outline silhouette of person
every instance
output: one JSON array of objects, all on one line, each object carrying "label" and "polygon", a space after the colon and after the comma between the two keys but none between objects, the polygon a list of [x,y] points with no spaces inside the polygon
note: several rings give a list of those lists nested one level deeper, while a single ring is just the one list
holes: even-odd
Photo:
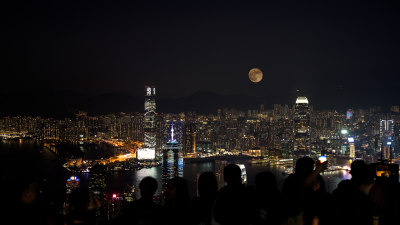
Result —
[{"label": "silhouette of person", "polygon": [[153,202],[153,197],[158,187],[157,181],[153,178],[148,176],[142,179],[139,185],[140,192],[141,198],[135,201],[128,205],[124,211],[123,216],[122,222],[119,224],[144,224],[149,225],[160,224],[160,215],[161,211],[160,206]]},{"label": "silhouette of person", "polygon": [[335,209],[333,202],[334,203],[332,195],[326,191],[325,183],[321,175],[318,174],[312,184],[310,189],[307,190],[305,194],[305,199],[306,201],[304,207],[304,214],[305,224],[314,224],[317,220],[319,224],[323,225],[328,224],[334,224],[332,218],[332,213]]},{"label": "silhouette of person", "polygon": [[394,221],[397,221],[398,216],[398,212],[400,212],[400,185],[397,179],[392,179],[393,173],[388,177],[383,176],[377,177],[374,185],[370,192],[369,196],[374,204],[374,211],[373,209],[374,220],[378,221],[379,225],[394,224]]},{"label": "silhouette of person", "polygon": [[191,218],[189,218],[189,210],[190,198],[189,193],[187,187],[187,183],[185,179],[181,177],[175,177],[170,179],[167,184],[167,188],[165,194],[165,200],[163,222],[165,224],[190,224]]},{"label": "silhouette of person", "polygon": [[250,224],[250,207],[251,203],[250,199],[251,195],[242,183],[241,172],[240,167],[234,164],[228,164],[224,169],[224,179],[227,185],[220,190],[217,197],[212,213],[213,213],[213,219],[218,223],[222,225],[229,224]]},{"label": "silhouette of person", "polygon": [[337,213],[336,217],[337,221],[335,222],[342,224],[373,224],[373,220],[372,215],[373,205],[371,200],[369,196],[368,196],[371,190],[374,185],[374,173],[371,167],[366,165],[364,161],[357,160],[352,163],[351,168],[351,172],[352,178],[349,182],[348,180],[340,182],[337,188],[333,191],[334,198],[336,202]]},{"label": "silhouette of person", "polygon": [[319,173],[326,169],[326,163],[321,164],[321,163],[316,164],[316,169],[314,170],[315,161],[308,157],[302,157],[296,161],[295,173],[288,176],[284,182],[282,192],[284,199],[284,203],[287,207],[286,214],[285,218],[299,218],[299,215],[303,215],[304,221],[307,224],[311,223],[310,212],[310,204],[316,204],[311,202],[313,190],[316,190],[320,187],[315,187],[315,184],[321,184],[321,182],[316,182],[319,178]]},{"label": "silhouette of person", "polygon": [[270,172],[268,171],[266,172],[262,172],[257,174],[255,178],[255,195],[253,198],[255,207],[254,216],[255,221],[253,222],[256,224],[276,224],[280,223],[279,218],[279,214],[281,210],[280,199],[281,195],[277,187],[276,177]]},{"label": "silhouette of person", "polygon": [[199,197],[193,198],[190,209],[192,217],[192,224],[211,224],[211,212],[213,204],[216,198],[218,192],[218,188],[217,181],[215,175],[211,172],[205,172],[200,175],[198,182],[198,187]]}]

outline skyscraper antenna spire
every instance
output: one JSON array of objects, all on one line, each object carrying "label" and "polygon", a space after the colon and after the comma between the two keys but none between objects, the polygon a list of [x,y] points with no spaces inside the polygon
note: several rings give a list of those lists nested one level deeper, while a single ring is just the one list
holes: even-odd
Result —
[{"label": "skyscraper antenna spire", "polygon": [[174,138],[174,129],[173,124],[172,122],[171,135],[171,140],[169,141],[174,142],[175,141]]}]

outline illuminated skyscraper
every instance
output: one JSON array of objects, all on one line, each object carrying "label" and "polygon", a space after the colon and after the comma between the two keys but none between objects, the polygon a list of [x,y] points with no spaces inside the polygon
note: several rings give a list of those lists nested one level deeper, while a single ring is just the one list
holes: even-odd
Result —
[{"label": "illuminated skyscraper", "polygon": [[195,153],[196,149],[196,124],[192,122],[186,122],[184,126],[183,143],[183,151],[185,155],[191,153]]},{"label": "illuminated skyscraper", "polygon": [[150,148],[155,148],[156,144],[155,125],[156,110],[155,93],[155,87],[151,86],[146,86],[145,89],[146,90],[145,97],[145,104],[144,125],[144,131],[145,135],[144,142],[145,147]]},{"label": "illuminated skyscraper", "polygon": [[145,86],[144,118],[143,126],[144,130],[144,149],[138,149],[137,156],[138,159],[155,159],[156,137],[156,116],[155,87],[153,86]]},{"label": "illuminated skyscraper", "polygon": [[355,159],[355,150],[354,137],[348,137],[349,149],[349,158],[353,160]]},{"label": "illuminated skyscraper", "polygon": [[353,113],[352,109],[348,109],[346,113],[346,119],[349,120],[353,117]]},{"label": "illuminated skyscraper", "polygon": [[164,194],[166,189],[168,180],[169,180],[175,177],[183,177],[183,161],[182,148],[178,141],[175,138],[175,133],[174,126],[172,123],[171,130],[171,138],[163,147],[162,153],[163,157],[162,164],[162,193]]},{"label": "illuminated skyscraper", "polygon": [[392,119],[381,119],[380,124],[380,136],[382,137],[386,135],[391,135],[394,131],[394,120]]},{"label": "illuminated skyscraper", "polygon": [[381,154],[383,159],[386,160],[390,160],[391,158],[391,150],[393,146],[394,142],[393,140],[394,134],[394,120],[390,118],[384,118],[380,120],[380,129],[381,149]]},{"label": "illuminated skyscraper", "polygon": [[307,156],[310,157],[311,155],[311,150],[310,143],[311,139],[310,118],[310,110],[307,97],[298,97],[295,104],[294,111],[294,138],[293,161],[294,166],[299,158]]}]

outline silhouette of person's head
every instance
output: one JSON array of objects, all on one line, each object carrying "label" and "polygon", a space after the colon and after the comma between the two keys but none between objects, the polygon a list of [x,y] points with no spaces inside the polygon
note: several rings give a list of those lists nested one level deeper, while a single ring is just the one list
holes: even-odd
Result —
[{"label": "silhouette of person's head", "polygon": [[140,191],[142,198],[152,198],[152,197],[155,193],[158,187],[157,181],[153,178],[148,176],[148,177],[143,178],[140,183],[139,186]]},{"label": "silhouette of person's head", "polygon": [[190,199],[187,187],[187,183],[185,179],[180,177],[174,177],[168,181],[167,186],[166,193],[167,201],[172,202],[174,202],[176,207],[180,207],[185,206],[189,204]]},{"label": "silhouette of person's head", "polygon": [[227,185],[240,184],[242,183],[241,170],[239,166],[235,164],[228,164],[224,169],[224,179],[227,184]]},{"label": "silhouette of person's head", "polygon": [[295,174],[302,175],[307,175],[313,171],[314,167],[314,160],[308,157],[303,157],[299,159],[296,162]]},{"label": "silhouette of person's head", "polygon": [[360,178],[364,172],[367,166],[363,160],[355,160],[351,165],[351,169],[350,173],[352,176],[352,180],[356,180]]},{"label": "silhouette of person's head", "polygon": [[373,183],[374,181],[374,170],[370,165],[366,165],[364,161],[362,160],[355,160],[351,165],[351,170],[350,172],[352,176],[352,179],[351,179],[356,186],[364,185],[368,185]]},{"label": "silhouette of person's head", "polygon": [[215,175],[211,172],[205,172],[201,174],[198,181],[198,186],[199,194],[201,198],[214,198],[216,195],[218,191],[218,187]]},{"label": "silhouette of person's head", "polygon": [[275,177],[271,172],[267,171],[266,172],[262,172],[257,174],[255,178],[255,180],[256,190],[259,192],[264,192],[269,193],[277,191],[277,182]]}]

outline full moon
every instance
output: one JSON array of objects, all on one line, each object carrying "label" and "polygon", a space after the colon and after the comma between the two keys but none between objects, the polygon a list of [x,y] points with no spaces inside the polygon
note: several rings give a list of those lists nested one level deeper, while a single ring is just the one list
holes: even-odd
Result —
[{"label": "full moon", "polygon": [[257,68],[254,68],[249,71],[249,78],[252,82],[257,83],[261,81],[263,77],[263,74],[261,70]]}]

